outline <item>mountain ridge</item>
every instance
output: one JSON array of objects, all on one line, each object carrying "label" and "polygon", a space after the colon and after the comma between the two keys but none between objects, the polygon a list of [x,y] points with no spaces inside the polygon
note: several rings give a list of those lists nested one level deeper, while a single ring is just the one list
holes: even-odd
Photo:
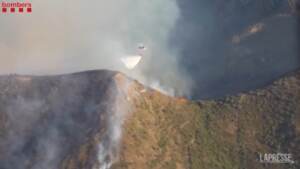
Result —
[{"label": "mountain ridge", "polygon": [[[7,169],[36,168],[89,169],[111,167],[111,169],[130,168],[175,168],[179,169],[218,168],[299,168],[300,134],[300,106],[300,71],[293,72],[263,88],[222,99],[212,100],[191,101],[184,98],[167,96],[153,89],[147,87],[119,72],[99,70],[75,73],[67,75],[34,77],[17,75],[0,77],[0,168]],[[280,153],[291,153],[295,164],[267,164],[258,162],[258,155],[265,153]]]}]

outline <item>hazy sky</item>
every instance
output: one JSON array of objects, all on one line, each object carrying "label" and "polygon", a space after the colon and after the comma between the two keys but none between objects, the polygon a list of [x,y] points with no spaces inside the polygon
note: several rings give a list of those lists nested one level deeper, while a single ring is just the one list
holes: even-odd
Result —
[{"label": "hazy sky", "polygon": [[16,73],[47,74],[80,71],[88,69],[109,68],[116,68],[116,60],[126,54],[135,54],[137,44],[142,43],[147,43],[153,51],[160,53],[166,53],[167,38],[179,15],[179,10],[175,1],[171,0],[167,0],[163,1],[157,0],[148,1],[144,0],[113,0],[109,1],[101,0],[94,0],[87,2],[76,0],[72,0],[62,1],[58,0],[44,1],[32,0],[33,12],[29,14],[10,14],[0,15],[1,28],[0,37],[0,48],[1,52],[0,73]]},{"label": "hazy sky", "polygon": [[[62,1],[58,0],[44,1],[32,0],[33,10],[32,14],[10,14],[0,15],[0,52],[0,74],[16,73],[23,74],[56,74],[80,71],[91,69],[107,69],[120,70],[134,77],[147,83],[154,83],[165,88],[173,89],[180,93],[189,93],[189,89],[198,98],[216,97],[260,86],[284,73],[294,69],[300,65],[296,37],[297,23],[294,18],[276,16],[284,13],[285,8],[289,10],[287,4],[282,1],[267,1],[263,3],[259,0],[244,1],[236,0],[231,0],[225,3],[211,0],[189,0],[185,1],[175,0],[113,0],[109,1],[101,0],[92,0],[88,2],[77,0],[70,0]],[[134,72],[128,72],[120,62],[119,58],[128,55],[136,54],[136,48],[139,43],[144,43],[148,49],[146,55],[143,59],[139,68]],[[250,26],[259,22],[265,22],[264,30],[256,39],[248,41],[247,37],[242,44],[232,44],[230,40],[233,36],[238,35]],[[284,38],[278,36],[287,31]]]}]

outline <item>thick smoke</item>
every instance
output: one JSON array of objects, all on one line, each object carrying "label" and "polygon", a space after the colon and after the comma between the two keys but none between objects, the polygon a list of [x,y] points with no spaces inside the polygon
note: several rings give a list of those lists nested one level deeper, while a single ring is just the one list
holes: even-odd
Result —
[{"label": "thick smoke", "polygon": [[[82,1],[77,0],[67,1],[54,0],[48,1],[31,0],[33,13],[27,14],[8,14],[0,16],[1,30],[0,48],[1,52],[0,74],[8,74],[12,73],[41,75],[60,74],[95,69],[109,69],[121,71],[142,82],[170,94],[188,94],[189,81],[184,72],[179,69],[177,51],[168,46],[170,34],[179,16],[179,9],[175,0],[116,0],[106,1],[102,0]],[[98,160],[101,169],[108,169],[116,158],[121,136],[121,128],[127,106],[115,102],[108,118],[107,132],[103,137],[99,147]],[[62,132],[56,133],[56,126],[64,125],[69,133],[76,125],[75,120],[66,115],[57,117],[53,120],[54,126],[49,126],[51,132],[38,137],[34,135],[40,143],[38,150],[42,154],[46,154],[45,159],[33,167],[40,168],[52,168],[59,162],[55,161],[60,149],[57,139],[66,137]],[[137,68],[133,70],[126,70],[120,59],[128,55],[136,55],[136,48],[139,43],[145,44],[148,50]],[[83,86],[77,91],[83,91],[88,83],[82,80]],[[83,105],[79,99],[74,98],[75,105]],[[53,112],[61,112],[65,108],[59,106]],[[26,157],[23,162],[16,168],[21,168],[25,165]],[[7,164],[8,166],[18,159],[11,159]],[[36,118],[26,115],[23,120]],[[23,144],[15,149],[22,151]],[[32,107],[36,112],[39,108]],[[49,149],[54,151],[42,152]],[[70,90],[70,94],[77,93]],[[28,110],[29,115],[34,115]],[[72,106],[69,112],[73,112]],[[68,119],[69,123],[64,122]]]},{"label": "thick smoke", "polygon": [[[98,149],[98,155],[99,169],[109,169],[116,160],[117,162],[118,158],[119,151],[122,135],[122,126],[126,117],[128,114],[130,107],[129,102],[128,104],[129,98],[128,93],[129,87],[131,82],[124,79],[123,78],[122,82],[122,86],[120,86],[116,85],[116,89],[115,90],[111,90],[109,94],[113,96],[114,99],[110,101],[110,106],[111,104],[109,115],[107,121],[107,127],[106,125],[107,130],[99,145]],[[120,78],[117,74],[116,79]],[[116,83],[120,83],[117,80]]]},{"label": "thick smoke", "polygon": [[129,55],[136,54],[136,48],[139,43],[144,43],[149,49],[139,68],[133,72],[125,72],[146,83],[153,83],[157,81],[168,88],[173,88],[180,94],[187,93],[188,85],[188,81],[184,73],[178,67],[176,51],[168,46],[169,36],[179,16],[180,12],[175,0],[154,0],[150,1],[144,0],[114,0],[108,1],[100,0],[94,0],[86,2],[77,0],[67,1],[54,0],[48,1],[31,0],[33,11],[31,14],[9,14],[0,16],[1,27],[0,36],[1,36],[0,45],[1,54],[0,71],[1,74],[15,73],[22,74],[57,74],[88,70],[93,69],[109,69],[122,71],[126,71],[119,59],[125,55]]},{"label": "thick smoke", "polygon": [[11,76],[1,77],[0,82],[1,89],[0,92],[0,120],[4,119],[4,131],[0,131],[0,150],[3,155],[0,158],[0,169],[21,169],[25,168],[38,169],[45,168],[49,169],[60,168],[62,160],[66,160],[66,155],[76,155],[74,150],[79,149],[81,145],[86,143],[86,139],[90,137],[92,133],[99,133],[99,147],[94,147],[100,152],[87,154],[89,158],[89,162],[94,162],[94,158],[99,160],[93,166],[100,165],[100,169],[106,169],[117,159],[123,121],[127,111],[127,82],[122,85],[122,90],[113,80],[115,73],[107,71],[92,71],[85,73],[81,73],[63,76],[33,77],[27,77]]}]

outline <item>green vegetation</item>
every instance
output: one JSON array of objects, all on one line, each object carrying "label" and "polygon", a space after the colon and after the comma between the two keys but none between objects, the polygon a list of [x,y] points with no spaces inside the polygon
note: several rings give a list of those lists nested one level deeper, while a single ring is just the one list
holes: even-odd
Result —
[{"label": "green vegetation", "polygon": [[[191,101],[181,98],[168,97],[156,91],[148,89],[144,92],[139,92],[146,88],[135,81],[130,88],[127,96],[122,98],[131,106],[131,111],[124,124],[122,142],[120,150],[112,153],[119,153],[119,161],[113,164],[112,169],[270,169],[299,169],[300,154],[300,71],[276,82],[268,87],[259,90],[228,97],[219,100]],[[9,100],[15,100],[15,95],[22,94],[30,98],[36,92],[37,98],[46,98],[47,106],[41,106],[40,117],[36,122],[20,129],[21,133],[31,136],[25,151],[28,155],[28,159],[35,159],[44,155],[34,153],[36,146],[32,143],[37,137],[33,130],[38,128],[41,134],[50,129],[49,125],[52,119],[58,126],[60,131],[64,131],[62,142],[64,146],[71,148],[64,150],[64,154],[57,154],[59,160],[57,168],[70,169],[97,168],[98,162],[97,157],[99,144],[106,132],[105,123],[105,115],[80,111],[78,108],[83,107],[99,99],[97,94],[93,95],[105,81],[97,83],[91,82],[86,84],[92,85],[81,93],[90,93],[78,101],[72,90],[68,91],[69,85],[64,84],[63,88],[59,88],[60,92],[54,91],[57,82],[54,77],[52,86],[42,80],[29,82],[16,82],[13,89],[5,90],[10,97],[5,96],[2,91],[0,106],[0,138],[6,138],[9,122],[7,114],[9,112],[5,103]],[[290,153],[296,164],[266,164],[258,162],[260,153]],[[54,118],[51,109],[54,105],[63,106],[53,96],[65,99],[63,103],[69,103],[70,98],[82,105],[76,108],[76,104],[71,104],[64,107],[75,114],[60,118]],[[5,141],[0,140],[0,161],[5,162],[6,158]],[[71,116],[76,122],[72,128],[64,125]],[[105,93],[108,88],[103,88],[101,92]],[[53,93],[46,97],[44,93]],[[11,86],[3,81],[4,86]],[[109,95],[103,96],[106,100]],[[39,89],[40,84],[44,90]],[[85,116],[91,114],[93,116]]]},{"label": "green vegetation", "polygon": [[[135,145],[135,139],[130,139],[133,151],[139,160],[128,166],[128,168],[138,168],[134,166],[142,166],[146,169],[172,168],[203,169],[227,169],[292,168],[299,168],[299,164],[264,164],[259,162],[259,153],[292,153],[294,161],[299,161],[299,130],[296,129],[296,124],[300,122],[298,117],[300,112],[299,106],[300,100],[300,73],[276,82],[271,86],[264,89],[251,92],[214,101],[186,102],[180,100],[167,97],[155,92],[144,94],[140,102],[137,106],[136,114],[133,115],[126,125],[126,128],[132,128],[125,136],[125,140],[129,139],[129,134],[135,131],[132,125],[138,122],[143,122],[144,133],[140,137],[153,138],[144,140]],[[147,151],[146,147],[152,147],[152,151]],[[143,106],[139,109],[139,104]]]}]

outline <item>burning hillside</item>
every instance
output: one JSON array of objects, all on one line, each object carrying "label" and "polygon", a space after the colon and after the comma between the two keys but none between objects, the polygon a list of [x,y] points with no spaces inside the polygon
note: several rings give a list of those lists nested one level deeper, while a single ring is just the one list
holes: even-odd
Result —
[{"label": "burning hillside", "polygon": [[[153,168],[157,169],[242,168],[299,168],[300,136],[300,109],[299,105],[300,97],[300,71],[285,77],[266,88],[226,98],[221,100],[199,101],[189,101],[185,99],[169,97],[144,86],[120,73],[104,70],[54,76],[25,76],[13,75],[0,77],[0,169],[96,169],[121,168],[142,169]],[[274,164],[261,162],[259,158],[261,154],[278,152],[291,154],[292,163]]]},{"label": "burning hillside", "polygon": [[[92,71],[88,72],[68,75],[44,77],[19,76],[17,75],[0,77],[1,92],[0,111],[1,122],[0,159],[1,168],[9,169],[13,168],[17,169],[32,168],[59,168],[59,166],[65,166],[68,158],[72,155],[77,155],[81,158],[74,162],[78,168],[90,168],[97,164],[98,148],[99,145],[116,149],[115,141],[110,134],[115,134],[114,129],[110,127],[110,122],[119,123],[118,121],[114,121],[114,116],[116,111],[115,101],[119,91],[114,80],[115,72],[107,71]],[[106,151],[113,151],[104,149],[103,152],[107,157],[114,156],[111,154],[107,154]],[[86,151],[84,157],[82,155],[82,148]],[[68,165],[74,164],[70,160]],[[90,143],[87,147],[83,145]],[[101,140],[101,145],[98,140]],[[108,134],[105,132],[112,132]]]}]

